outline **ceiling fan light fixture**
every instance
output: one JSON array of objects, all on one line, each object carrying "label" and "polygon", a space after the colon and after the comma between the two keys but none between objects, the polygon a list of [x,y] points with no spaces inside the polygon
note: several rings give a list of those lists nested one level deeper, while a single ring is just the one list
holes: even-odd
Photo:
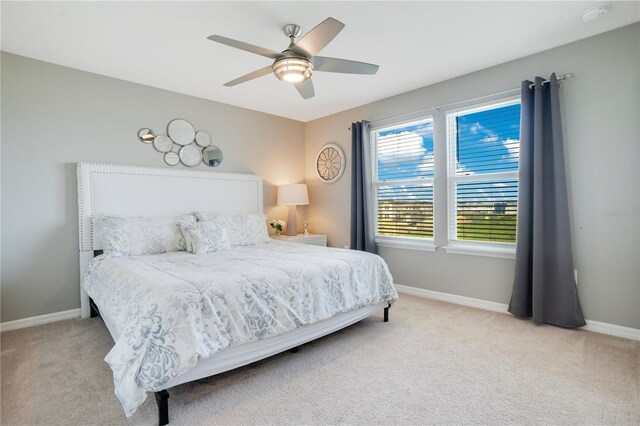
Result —
[{"label": "ceiling fan light fixture", "polygon": [[279,80],[292,83],[298,83],[306,80],[311,77],[313,70],[313,66],[311,62],[305,58],[299,57],[286,57],[275,61],[273,65],[273,70],[274,74]]}]

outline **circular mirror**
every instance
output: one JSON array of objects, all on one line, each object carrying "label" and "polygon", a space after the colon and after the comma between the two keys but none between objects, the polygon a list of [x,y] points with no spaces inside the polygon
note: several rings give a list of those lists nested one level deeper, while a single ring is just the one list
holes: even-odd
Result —
[{"label": "circular mirror", "polygon": [[189,167],[193,167],[198,165],[202,159],[202,154],[200,150],[194,145],[188,145],[180,148],[179,153],[180,160],[185,166]]},{"label": "circular mirror", "polygon": [[195,138],[196,144],[197,144],[202,147],[208,147],[211,143],[211,137],[208,132],[201,130],[197,132],[196,131]]},{"label": "circular mirror", "polygon": [[167,134],[176,144],[184,146],[190,144],[194,140],[195,136],[195,130],[193,126],[187,121],[183,119],[173,119],[167,126]]},{"label": "circular mirror", "polygon": [[141,142],[148,144],[153,143],[155,136],[155,135],[151,129],[147,128],[143,128],[138,131],[138,137]]},{"label": "circular mirror", "polygon": [[223,158],[223,154],[221,150],[216,146],[210,146],[202,149],[202,157],[204,164],[205,164],[211,167],[215,167],[219,166],[222,162]]},{"label": "circular mirror", "polygon": [[175,152],[171,151],[166,153],[165,152],[164,159],[165,163],[170,166],[176,166],[180,161],[179,155]]},{"label": "circular mirror", "polygon": [[173,143],[171,139],[167,136],[162,134],[156,136],[153,141],[153,145],[156,150],[160,152],[165,153],[171,151],[173,147]]}]

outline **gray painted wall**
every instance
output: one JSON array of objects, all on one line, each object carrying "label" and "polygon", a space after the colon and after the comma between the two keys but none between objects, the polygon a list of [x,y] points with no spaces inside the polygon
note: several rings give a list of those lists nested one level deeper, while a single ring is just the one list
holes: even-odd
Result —
[{"label": "gray painted wall", "polygon": [[[315,173],[314,165],[317,153],[324,143],[338,142],[351,160],[349,123],[364,119],[374,122],[393,116],[488,95],[519,87],[521,81],[539,75],[547,76],[552,72],[573,72],[577,77],[567,82],[562,90],[564,118],[565,148],[573,226],[574,256],[579,279],[578,290],[585,316],[589,319],[640,329],[640,218],[637,213],[640,206],[640,131],[639,126],[640,24],[636,24],[574,43],[306,123],[305,130],[306,156],[306,175],[310,196],[307,218],[313,232],[327,233],[330,245],[340,247],[349,244],[350,192],[351,167],[347,168],[342,180],[330,185],[321,183]],[[396,283],[508,304],[511,292],[514,262],[507,259],[448,254],[441,249],[434,253],[381,247],[380,252],[388,263]],[[436,203],[440,219],[436,237],[441,244],[446,238],[446,176],[436,176]],[[442,134],[436,137],[436,161],[443,161],[445,142]],[[607,215],[607,210],[618,212],[623,216]]]},{"label": "gray painted wall", "polygon": [[[169,120],[180,117],[191,121],[196,128],[208,130],[224,154],[224,163],[214,170],[260,174],[265,180],[265,213],[270,217],[286,217],[286,207],[275,207],[276,185],[304,181],[304,123],[283,118],[46,63],[2,52],[1,60],[1,98],[2,142],[1,171],[2,212],[1,322],[78,308],[79,296],[76,163],[82,161],[157,166],[164,166],[161,154],[137,140],[137,129],[147,126],[162,134]],[[213,170],[201,164],[200,169]]]}]

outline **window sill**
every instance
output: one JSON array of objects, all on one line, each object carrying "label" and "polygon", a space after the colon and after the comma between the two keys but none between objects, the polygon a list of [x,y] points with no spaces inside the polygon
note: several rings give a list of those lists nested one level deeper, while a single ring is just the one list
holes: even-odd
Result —
[{"label": "window sill", "polygon": [[436,251],[436,246],[433,242],[433,240],[427,240],[415,238],[386,238],[376,237],[375,241],[377,245],[381,247],[394,248],[423,251],[434,252]]},{"label": "window sill", "polygon": [[448,253],[455,254],[482,256],[511,259],[515,259],[515,246],[511,247],[507,246],[495,246],[492,244],[481,244],[459,243],[456,242],[442,248]]}]

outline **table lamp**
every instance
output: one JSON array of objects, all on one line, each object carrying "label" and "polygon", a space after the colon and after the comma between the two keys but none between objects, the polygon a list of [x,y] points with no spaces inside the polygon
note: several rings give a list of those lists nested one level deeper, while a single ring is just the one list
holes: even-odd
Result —
[{"label": "table lamp", "polygon": [[291,236],[297,235],[297,212],[296,205],[308,205],[309,203],[307,188],[306,184],[287,184],[278,186],[277,205],[289,205],[288,218],[286,228],[286,235]]}]

